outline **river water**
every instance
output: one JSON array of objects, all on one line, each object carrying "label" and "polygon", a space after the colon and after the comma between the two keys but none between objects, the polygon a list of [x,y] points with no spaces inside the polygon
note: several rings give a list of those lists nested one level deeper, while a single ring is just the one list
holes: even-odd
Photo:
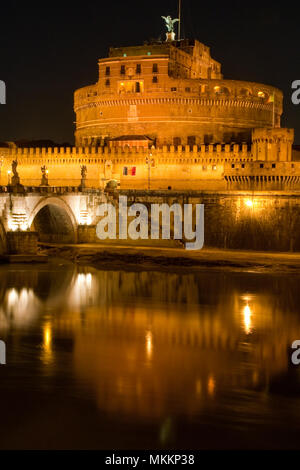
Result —
[{"label": "river water", "polygon": [[7,364],[0,366],[0,391],[1,415],[0,448],[69,449],[138,449],[169,448],[184,449],[247,448],[299,448],[300,416],[300,369],[290,364],[290,344],[300,337],[300,275],[209,270],[187,273],[146,271],[142,272],[109,271],[76,266],[66,261],[53,259],[49,264],[33,266],[12,265],[0,266],[0,338],[6,342]]}]

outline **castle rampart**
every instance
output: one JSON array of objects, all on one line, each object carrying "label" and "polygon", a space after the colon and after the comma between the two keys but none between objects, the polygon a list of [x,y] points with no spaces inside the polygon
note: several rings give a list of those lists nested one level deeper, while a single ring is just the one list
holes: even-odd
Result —
[{"label": "castle rampart", "polygon": [[[250,146],[246,143],[216,144],[185,146],[164,146],[154,149],[127,147],[79,147],[57,148],[16,148],[6,149],[6,154],[1,167],[0,184],[5,185],[9,183],[12,160],[18,160],[18,171],[23,184],[29,186],[39,186],[41,178],[41,167],[46,165],[50,184],[54,186],[79,186],[81,181],[80,166],[87,165],[87,187],[104,188],[109,181],[114,180],[123,188],[141,189],[149,187],[153,189],[219,189],[258,187],[262,189],[269,186],[275,189],[296,188],[300,185],[300,162],[292,162],[289,158],[293,134],[290,129],[275,129],[255,132],[255,145]],[[260,160],[257,160],[256,146],[261,139],[263,141],[272,135],[266,154],[259,152]],[[275,154],[273,148],[278,145],[282,154]]]}]

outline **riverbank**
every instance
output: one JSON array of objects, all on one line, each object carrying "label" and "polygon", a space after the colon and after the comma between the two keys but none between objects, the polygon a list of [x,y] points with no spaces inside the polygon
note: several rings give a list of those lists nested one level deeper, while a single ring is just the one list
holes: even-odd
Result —
[{"label": "riverbank", "polygon": [[40,252],[49,256],[61,257],[83,265],[90,265],[101,269],[144,270],[161,270],[174,271],[208,269],[218,269],[243,270],[261,272],[291,272],[300,273],[300,253],[281,253],[217,249],[209,247],[199,251],[188,251],[181,248],[149,247],[100,244],[83,244],[79,245],[40,243]]}]

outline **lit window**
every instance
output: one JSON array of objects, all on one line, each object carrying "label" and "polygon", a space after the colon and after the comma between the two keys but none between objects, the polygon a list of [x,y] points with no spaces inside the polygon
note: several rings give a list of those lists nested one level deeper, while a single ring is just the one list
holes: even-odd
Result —
[{"label": "lit window", "polygon": [[263,91],[259,91],[258,93],[258,97],[263,98],[265,98],[265,93]]},{"label": "lit window", "polygon": [[139,93],[144,91],[144,82],[142,81],[128,80],[120,82],[119,81],[118,88],[118,92],[121,93]]},{"label": "lit window", "polygon": [[216,171],[217,167],[216,165],[212,165],[212,170],[215,171]]}]

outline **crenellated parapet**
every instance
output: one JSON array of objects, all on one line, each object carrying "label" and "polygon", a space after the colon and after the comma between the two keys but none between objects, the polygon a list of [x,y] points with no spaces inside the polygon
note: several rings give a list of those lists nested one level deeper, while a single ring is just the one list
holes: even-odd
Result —
[{"label": "crenellated parapet", "polygon": [[194,145],[165,145],[158,147],[150,147],[109,146],[101,147],[85,146],[61,148],[10,148],[2,159],[0,181],[2,185],[10,184],[12,161],[17,160],[21,183],[27,186],[40,186],[41,170],[46,171],[50,186],[69,186],[78,187],[82,186],[82,168],[85,167],[85,187],[104,188],[109,181],[113,181],[122,188],[142,189],[151,186],[151,189],[222,189],[250,178],[253,183],[267,177],[268,181],[278,181],[277,176],[291,182],[298,184],[298,164],[291,162],[291,153],[293,138],[293,130],[277,128],[254,129],[252,146],[246,143],[222,143]]}]

